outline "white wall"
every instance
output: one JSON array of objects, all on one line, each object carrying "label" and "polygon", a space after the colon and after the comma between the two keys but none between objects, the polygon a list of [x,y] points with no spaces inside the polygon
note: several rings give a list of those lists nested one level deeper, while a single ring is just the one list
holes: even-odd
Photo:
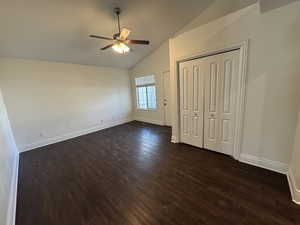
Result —
[{"label": "white wall", "polygon": [[[169,70],[170,65],[169,62],[169,42],[165,41],[161,46],[143,60],[137,64],[134,68],[132,68],[130,72],[131,76],[132,96],[134,110],[133,108],[133,118],[140,121],[148,122],[158,124],[163,124],[164,118],[163,109],[163,105],[162,98],[163,100],[162,77],[162,72]],[[144,76],[146,75],[155,75],[156,80],[157,92],[157,109],[153,111],[144,111],[136,109],[136,95],[134,79],[135,77]]]},{"label": "white wall", "polygon": [[3,100],[2,95],[0,90],[0,224],[2,225],[9,224],[7,223],[12,218],[9,218],[13,212],[9,211],[10,206],[12,200],[11,197],[13,195],[12,190],[14,179],[13,177],[14,173],[15,166],[17,162],[17,151],[7,115],[6,109]]},{"label": "white wall", "polygon": [[[293,142],[297,117],[297,110],[299,103],[299,96],[300,46],[299,42],[300,32],[299,28],[300,24],[300,2],[283,7],[261,14],[258,5],[251,6],[207,24],[185,33],[175,38],[170,41],[170,50],[172,97],[177,96],[177,81],[174,73],[175,65],[175,59],[199,52],[221,48],[250,39],[247,79],[246,110],[244,123],[242,151],[244,155],[252,156],[256,159],[274,163],[270,164],[286,167],[290,158]],[[172,110],[173,114],[173,136],[178,137],[177,115],[178,107],[176,98],[172,98],[173,106]]]},{"label": "white wall", "polygon": [[41,61],[23,60],[7,58],[0,58],[0,85],[11,122],[17,145],[22,151],[71,137],[91,131],[97,130],[103,127],[110,126],[130,119],[131,113],[131,99],[129,74],[127,70],[123,70],[104,67],[97,67]]}]

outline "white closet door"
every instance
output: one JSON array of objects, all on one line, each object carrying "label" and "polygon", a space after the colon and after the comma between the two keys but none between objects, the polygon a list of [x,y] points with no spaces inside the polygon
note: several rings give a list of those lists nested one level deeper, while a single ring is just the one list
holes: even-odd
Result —
[{"label": "white closet door", "polygon": [[204,90],[203,86],[204,84],[204,69],[203,60],[198,59],[186,62],[180,64],[180,110],[181,132],[181,142],[193,145],[199,147],[203,147],[203,124]]},{"label": "white closet door", "polygon": [[181,125],[180,123],[181,131],[181,142],[189,143],[190,139],[190,126],[191,122],[190,121],[191,109],[189,100],[190,96],[190,88],[189,90],[190,84],[190,67],[189,62],[185,62],[180,64],[180,117]]},{"label": "white closet door", "polygon": [[239,58],[240,50],[230,52],[195,60],[180,63],[180,106],[181,136],[180,138],[181,142],[204,148],[226,154],[233,155],[234,140],[235,134],[234,130],[235,126],[235,117],[238,82]]},{"label": "white closet door", "polygon": [[220,94],[220,55],[215,55],[217,56],[212,56],[205,58],[205,98],[204,129],[204,148],[220,152],[219,143],[218,133],[219,129],[219,116]]},{"label": "white closet door", "polygon": [[219,135],[219,149],[223,154],[233,155],[234,144],[234,140],[235,132],[234,132],[236,116],[235,114],[236,110],[236,106],[238,82],[239,58],[240,51],[233,51],[220,55],[220,60],[221,64],[220,71],[220,85],[221,83],[220,92],[220,101],[219,116],[220,120]]},{"label": "white closet door", "polygon": [[239,56],[239,50],[226,53],[206,58],[205,89],[205,99],[204,132],[204,148],[230,155],[234,154],[233,153],[234,135],[236,103],[238,80]]}]

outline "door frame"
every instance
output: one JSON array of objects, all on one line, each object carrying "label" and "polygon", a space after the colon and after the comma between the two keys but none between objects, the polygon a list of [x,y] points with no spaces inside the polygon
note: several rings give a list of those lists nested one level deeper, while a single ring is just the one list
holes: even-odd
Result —
[{"label": "door frame", "polygon": [[[164,118],[163,120],[164,126],[169,126],[167,123],[166,119],[166,115],[164,103],[165,95],[165,78],[164,74],[167,73],[169,73],[169,94],[171,90],[170,81],[170,70],[164,70],[164,72],[163,70],[161,74],[162,86],[162,101],[161,101],[163,109],[163,118]],[[171,96],[169,96],[168,102],[169,106],[169,110],[171,109],[170,100]],[[171,124],[170,127],[172,125],[172,121],[171,120]]]},{"label": "door frame", "polygon": [[238,80],[239,78],[238,86],[238,90],[236,108],[235,128],[233,156],[234,159],[239,160],[241,152],[243,137],[243,133],[245,113],[246,87],[247,68],[248,60],[248,52],[249,40],[246,40],[239,43],[228,46],[222,47],[215,49],[198,52],[183,57],[175,58],[175,87],[176,92],[175,97],[173,100],[177,109],[172,116],[172,122],[176,130],[176,136],[172,136],[172,143],[180,143],[180,134],[181,130],[180,125],[180,89],[179,80],[180,76],[179,65],[182,62],[189,61],[194,59],[203,58],[232,51],[236,50],[240,50],[239,65],[239,69]]}]

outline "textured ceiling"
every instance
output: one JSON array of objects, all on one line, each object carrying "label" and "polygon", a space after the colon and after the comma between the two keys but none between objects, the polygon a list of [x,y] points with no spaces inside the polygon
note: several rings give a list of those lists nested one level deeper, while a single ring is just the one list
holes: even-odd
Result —
[{"label": "textured ceiling", "polygon": [[[0,56],[25,58],[93,65],[104,66],[109,66],[123,68],[129,68],[160,45],[161,42],[165,40],[182,27],[203,10],[207,8],[215,0],[122,0],[118,1],[110,0],[28,0],[24,1],[16,0],[0,0],[1,4],[0,11],[0,27],[1,31],[0,40]],[[110,42],[88,38],[89,34],[95,34],[109,36],[116,32],[116,22],[112,9],[117,5],[124,9],[121,18],[122,25],[132,30],[130,38],[137,39],[148,39],[152,42],[150,46],[132,46],[132,52],[125,56],[116,54],[110,50],[103,52],[98,49]]]}]

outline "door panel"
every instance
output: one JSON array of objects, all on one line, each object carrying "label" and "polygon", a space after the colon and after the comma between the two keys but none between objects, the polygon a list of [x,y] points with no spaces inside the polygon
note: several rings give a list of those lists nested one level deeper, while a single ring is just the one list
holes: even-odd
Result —
[{"label": "door panel", "polygon": [[204,92],[203,88],[204,82],[203,76],[202,61],[200,60],[195,60],[186,62],[180,64],[180,107],[181,111],[180,115],[181,119],[181,142],[193,145],[199,147],[203,147],[203,105]]},{"label": "door panel", "polygon": [[190,74],[189,68],[185,67],[184,69],[183,67],[183,86],[182,84],[183,88],[183,109],[185,110],[189,110],[189,96],[190,98],[189,93],[189,76],[190,78],[189,72]]},{"label": "door panel", "polygon": [[226,59],[224,63],[223,86],[223,112],[226,113],[230,113],[231,94],[232,76],[232,62],[233,64],[232,60]]},{"label": "door panel", "polygon": [[191,83],[192,89],[192,115],[191,113],[192,121],[192,133],[191,133],[193,140],[191,142],[200,147],[203,147],[203,139],[202,134],[203,134],[202,130],[203,124],[203,113],[202,109],[201,104],[203,105],[203,100],[201,100],[203,95],[203,84],[201,80],[201,68],[200,61],[196,61],[194,65],[193,64],[192,85]]},{"label": "door panel", "polygon": [[205,100],[204,133],[204,147],[207,149],[231,155],[233,154],[234,133],[235,121],[235,107],[238,82],[239,52],[238,50],[206,58],[205,81]]},{"label": "door panel", "polygon": [[183,115],[183,134],[187,136],[189,136],[189,116],[187,115]]},{"label": "door panel", "polygon": [[200,92],[199,87],[199,78],[200,80],[199,66],[193,66],[193,71],[194,69],[193,74],[193,110],[195,111],[199,111],[199,99],[200,95],[199,97]]},{"label": "door panel", "polygon": [[217,56],[213,56],[205,58],[205,100],[204,133],[204,148],[212,150],[219,151],[218,144],[219,117],[218,111],[219,111],[220,77],[220,60],[218,54]]},{"label": "door panel", "polygon": [[208,122],[209,128],[208,126],[209,131],[209,135],[208,140],[212,142],[216,142],[217,141],[216,124],[216,119],[209,119],[209,124]]},{"label": "door panel", "polygon": [[192,120],[192,133],[193,137],[199,137],[200,139],[199,132],[199,117],[193,117]]},{"label": "door panel", "polygon": [[237,96],[238,80],[239,58],[239,51],[233,51],[220,55],[221,67],[220,79],[221,85],[220,103],[222,107],[221,106],[220,113],[220,120],[221,125],[220,134],[220,151],[224,153],[229,155],[233,155],[234,140],[235,132],[234,134],[235,121],[236,101]]},{"label": "door panel", "polygon": [[181,115],[181,137],[182,141],[189,141],[190,135],[190,113],[191,115],[189,104],[189,75],[189,64],[185,63],[181,65],[180,69],[181,73],[180,80],[180,89]]},{"label": "door panel", "polygon": [[209,88],[209,110],[211,113],[215,113],[216,112],[217,96],[218,72],[218,66],[217,62],[211,62],[210,64],[209,73],[209,77],[210,83],[208,87],[206,88]]}]

